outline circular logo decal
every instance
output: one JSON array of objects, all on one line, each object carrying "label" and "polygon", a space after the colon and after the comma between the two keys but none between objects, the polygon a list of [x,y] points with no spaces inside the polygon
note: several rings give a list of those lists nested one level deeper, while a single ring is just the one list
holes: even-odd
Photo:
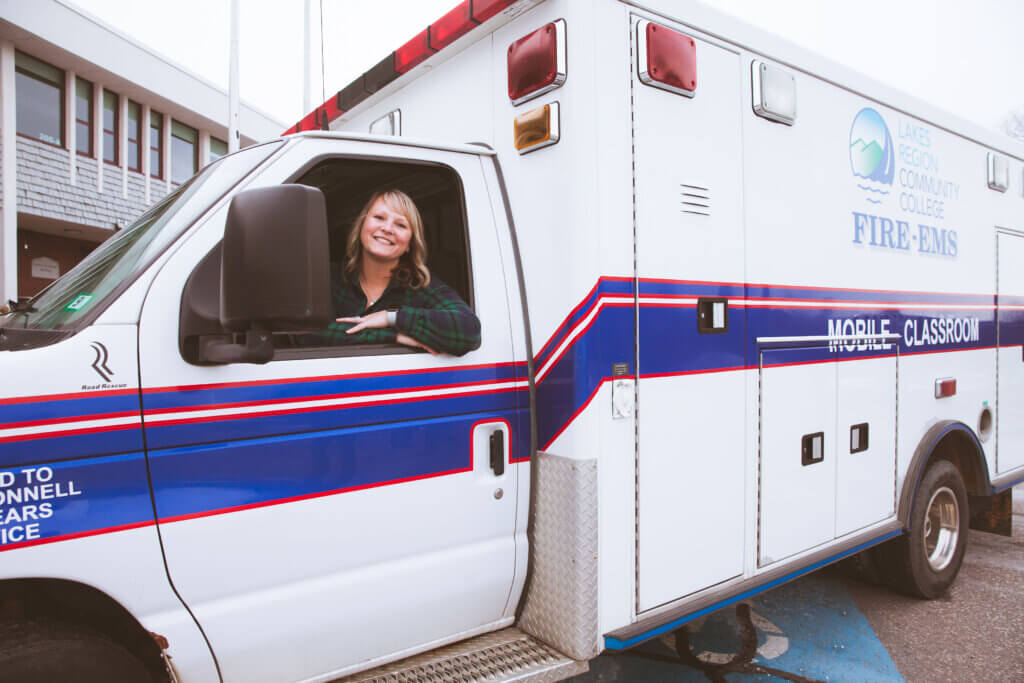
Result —
[{"label": "circular logo decal", "polygon": [[893,142],[890,132],[880,114],[872,108],[863,108],[854,119],[850,134],[850,156],[851,168],[854,176],[867,182],[857,184],[861,189],[882,194],[888,194],[888,190],[883,186],[892,186],[895,170]]}]

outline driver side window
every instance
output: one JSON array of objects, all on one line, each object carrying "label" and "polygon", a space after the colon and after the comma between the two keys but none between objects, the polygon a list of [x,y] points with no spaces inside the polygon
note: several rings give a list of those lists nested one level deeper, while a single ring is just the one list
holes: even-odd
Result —
[{"label": "driver side window", "polygon": [[[319,357],[400,353],[414,351],[409,338],[439,351],[459,355],[479,345],[480,327],[475,315],[463,188],[457,172],[447,166],[417,162],[371,160],[363,158],[333,157],[319,160],[292,182],[315,187],[323,192],[327,211],[333,300],[338,321],[325,330],[306,335],[275,335],[276,358]],[[369,287],[361,268],[362,248],[373,250],[368,261],[375,257],[377,247],[369,241],[378,221],[384,218],[380,211],[397,220],[400,229],[407,227],[412,213],[418,217],[419,242],[425,247],[424,264],[430,280],[408,283],[404,257],[387,287]],[[365,318],[381,325],[382,316],[389,311],[389,326],[351,330]],[[376,204],[372,200],[383,190],[385,202]],[[397,334],[405,335],[404,345],[395,342]],[[385,238],[391,238],[390,228],[382,228]],[[366,237],[361,237],[361,226],[366,224]]]}]

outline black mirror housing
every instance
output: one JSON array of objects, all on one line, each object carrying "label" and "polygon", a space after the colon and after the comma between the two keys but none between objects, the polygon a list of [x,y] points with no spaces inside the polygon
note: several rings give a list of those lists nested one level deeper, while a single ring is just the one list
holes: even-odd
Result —
[{"label": "black mirror housing", "polygon": [[326,205],[323,193],[318,189],[296,183],[242,191],[234,197],[229,207],[221,253],[220,294],[220,322],[224,329],[234,332],[248,332],[254,330],[300,332],[322,329],[335,319],[330,289],[330,273]]}]

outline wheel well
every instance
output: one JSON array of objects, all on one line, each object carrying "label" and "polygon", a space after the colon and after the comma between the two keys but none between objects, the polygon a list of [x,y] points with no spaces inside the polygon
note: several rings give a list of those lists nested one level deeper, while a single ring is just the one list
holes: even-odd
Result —
[{"label": "wheel well", "polygon": [[980,443],[972,430],[965,424],[955,421],[942,421],[932,426],[923,437],[916,450],[906,473],[899,502],[898,516],[905,527],[909,522],[909,515],[918,484],[929,464],[935,460],[947,460],[958,468],[968,493],[974,496],[988,496],[991,492],[987,466]]},{"label": "wheel well", "polygon": [[969,436],[963,429],[955,429],[944,435],[934,448],[929,462],[936,460],[947,460],[958,468],[968,493],[972,495],[984,496],[989,494],[989,486],[987,470],[984,465],[984,454],[978,449],[977,441]]},{"label": "wheel well", "polygon": [[51,619],[85,630],[101,633],[124,646],[149,668],[155,680],[166,680],[166,675],[160,651],[167,644],[157,645],[157,638],[163,637],[147,632],[129,612],[110,596],[90,586],[72,581],[52,579],[17,579],[0,581],[0,619]]}]

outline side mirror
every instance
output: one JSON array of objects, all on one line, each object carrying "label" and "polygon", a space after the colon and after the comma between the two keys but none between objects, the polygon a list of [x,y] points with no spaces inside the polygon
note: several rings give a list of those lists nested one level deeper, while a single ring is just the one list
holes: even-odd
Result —
[{"label": "side mirror", "polygon": [[[320,190],[302,185],[283,185],[244,191],[234,197],[229,208],[223,241],[193,270],[183,293],[179,342],[184,358],[195,363],[269,362],[273,356],[272,332],[306,332],[325,328],[334,318],[330,289],[330,273],[325,199]],[[236,343],[233,334],[245,334],[245,343]]]}]

